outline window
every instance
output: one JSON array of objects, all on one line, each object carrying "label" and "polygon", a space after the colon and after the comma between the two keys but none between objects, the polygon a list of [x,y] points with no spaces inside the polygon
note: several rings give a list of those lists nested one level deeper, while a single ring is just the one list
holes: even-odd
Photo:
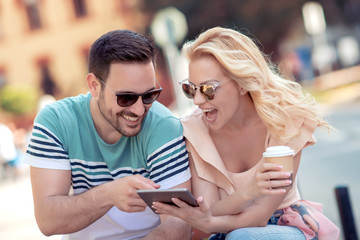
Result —
[{"label": "window", "polygon": [[38,5],[39,5],[38,0],[23,0],[23,2],[25,6],[26,13],[28,20],[30,29],[34,30],[42,27],[42,25],[40,17]]},{"label": "window", "polygon": [[3,12],[1,6],[0,4],[0,41],[3,36],[3,23],[2,25],[3,21]]},{"label": "window", "polygon": [[87,10],[86,5],[84,0],[73,0],[73,3],[76,17],[79,18],[85,17],[87,14]]},{"label": "window", "polygon": [[41,76],[40,77],[41,83],[41,87],[44,93],[45,94],[54,95],[56,92],[56,85],[54,80],[52,76],[51,75],[49,67],[49,60],[47,59],[40,59],[38,62],[38,64]]},{"label": "window", "polygon": [[81,51],[82,59],[83,57],[85,63],[86,63],[87,66],[88,64],[89,56],[90,48],[89,46],[85,46],[87,47],[83,47],[81,50]]},{"label": "window", "polygon": [[0,89],[6,85],[6,74],[4,69],[0,68]]}]

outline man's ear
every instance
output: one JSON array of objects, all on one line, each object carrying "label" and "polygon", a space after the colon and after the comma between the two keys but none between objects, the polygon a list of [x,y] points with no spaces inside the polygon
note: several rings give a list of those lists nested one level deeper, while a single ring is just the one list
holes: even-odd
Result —
[{"label": "man's ear", "polygon": [[86,77],[87,84],[91,94],[94,97],[98,97],[99,93],[101,89],[100,83],[99,81],[93,73],[89,73]]}]

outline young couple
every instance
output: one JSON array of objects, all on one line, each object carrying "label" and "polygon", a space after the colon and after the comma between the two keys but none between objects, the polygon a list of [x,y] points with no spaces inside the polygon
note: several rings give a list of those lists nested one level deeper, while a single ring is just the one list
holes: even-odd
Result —
[{"label": "young couple", "polygon": [[[316,142],[312,135],[317,127],[330,127],[318,114],[315,102],[303,90],[299,84],[282,78],[274,72],[273,68],[251,39],[234,30],[217,27],[206,31],[193,41],[185,44],[183,50],[189,60],[189,78],[181,82],[181,89],[198,107],[191,115],[178,120],[162,105],[156,101],[162,90],[155,77],[155,50],[152,40],[135,32],[124,30],[108,32],[95,41],[90,50],[89,73],[86,78],[90,92],[86,94],[61,100],[44,108],[36,117],[32,136],[27,153],[27,160],[30,165],[36,219],[39,227],[45,235],[64,234],[66,239],[191,239],[191,226],[211,235],[210,239],[337,239],[339,231],[319,210],[316,204],[301,200],[296,185],[296,176],[303,148]],[[155,202],[153,206],[159,214],[154,214],[136,194],[137,189],[189,188],[197,199],[200,207],[192,207],[177,199],[173,199],[177,207]],[[282,165],[265,163],[262,154],[268,146],[287,145],[295,151],[293,183],[289,178],[289,173],[281,171]],[[73,194],[68,194],[72,186]]]}]

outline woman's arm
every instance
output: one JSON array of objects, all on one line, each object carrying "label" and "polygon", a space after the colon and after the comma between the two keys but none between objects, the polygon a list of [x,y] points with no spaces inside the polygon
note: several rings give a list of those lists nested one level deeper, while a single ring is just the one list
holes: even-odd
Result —
[{"label": "woman's arm", "polygon": [[[214,232],[229,231],[239,228],[248,227],[265,226],[272,215],[279,207],[283,201],[287,194],[267,194],[254,200],[249,206],[244,209],[244,211],[238,214],[223,214],[223,216],[215,216],[212,218],[212,222],[208,225],[210,229],[219,229]],[[300,162],[302,151],[301,151],[296,155],[294,157],[294,168],[293,172],[294,174],[293,178],[295,179],[298,169]],[[222,206],[229,209],[231,206],[227,207],[226,205]],[[242,189],[238,189],[239,192]],[[224,201],[221,203],[225,203]],[[227,198],[223,199],[226,200]],[[222,202],[220,201],[218,203]]]},{"label": "woman's arm", "polygon": [[228,196],[218,201],[211,205],[211,211],[213,216],[217,216],[231,214],[236,214],[240,213],[253,203],[256,199],[265,195],[282,195],[287,192],[285,187],[290,185],[292,181],[289,180],[290,174],[287,172],[280,172],[282,166],[277,164],[269,163],[261,163],[258,168],[254,175],[252,180],[248,186],[244,189],[238,189]]},{"label": "woman's arm", "polygon": [[219,191],[218,187],[214,184],[199,177],[196,171],[196,169],[190,152],[188,153],[189,159],[189,164],[191,172],[191,176],[192,192],[196,199],[197,198],[201,196],[202,196],[207,205],[211,205],[214,203],[219,201],[220,199]]},{"label": "woman's arm", "polygon": [[[210,185],[206,188],[198,189],[195,190],[195,186],[201,186],[196,183],[193,186],[197,196],[204,194],[204,198],[200,197],[198,199],[199,207],[195,208],[190,206],[178,199],[173,199],[174,202],[179,208],[156,202],[154,205],[158,212],[175,216],[180,218],[196,228],[208,233],[215,232],[227,232],[236,229],[246,227],[258,227],[265,226],[272,215],[278,208],[285,198],[286,194],[278,195],[268,195],[255,199],[243,212],[236,214],[230,214],[219,216],[212,216],[209,206],[219,200],[219,195],[216,201],[215,198],[204,200],[206,195],[208,198],[210,195],[215,196],[213,189]],[[294,177],[296,176],[301,156],[301,151],[294,158]],[[197,179],[195,174],[193,181]]]},{"label": "woman's arm", "polygon": [[[274,195],[284,193],[284,189],[269,190],[270,187],[275,187],[280,186],[284,181],[267,181],[268,178],[272,179],[276,178],[280,179],[284,177],[288,178],[290,174],[279,172],[266,172],[272,170],[274,171],[282,169],[279,165],[266,163],[265,164],[261,164],[253,180],[250,185],[248,185],[246,189],[238,189],[230,195],[220,200],[219,190],[218,187],[214,184],[199,177],[191,155],[189,152],[190,167],[192,175],[192,184],[193,194],[197,197],[202,196],[207,205],[210,206],[212,216],[220,216],[230,214],[232,215],[240,213],[254,202],[257,198],[266,194]],[[291,183],[285,181],[285,185],[289,185]]]}]

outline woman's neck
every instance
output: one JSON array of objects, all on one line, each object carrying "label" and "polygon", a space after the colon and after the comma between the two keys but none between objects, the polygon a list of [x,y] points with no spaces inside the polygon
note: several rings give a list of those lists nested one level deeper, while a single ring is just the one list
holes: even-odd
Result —
[{"label": "woman's neck", "polygon": [[234,116],[223,128],[218,130],[219,131],[223,133],[228,132],[232,133],[242,131],[242,129],[250,127],[254,125],[261,124],[262,124],[262,122],[257,112],[254,104],[249,94],[240,97],[242,98],[239,102],[239,106]]}]

